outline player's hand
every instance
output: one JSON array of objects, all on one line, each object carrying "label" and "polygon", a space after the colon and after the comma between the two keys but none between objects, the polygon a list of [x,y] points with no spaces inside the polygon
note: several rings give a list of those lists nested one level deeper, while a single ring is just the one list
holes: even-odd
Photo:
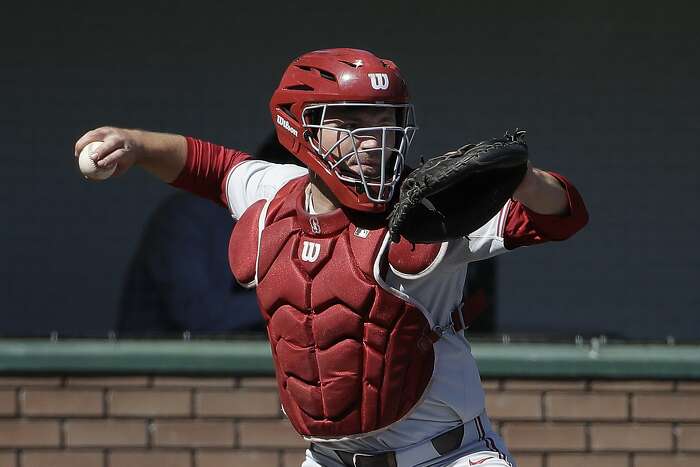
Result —
[{"label": "player's hand", "polygon": [[118,176],[128,170],[137,161],[142,148],[139,139],[139,131],[109,127],[100,127],[84,134],[75,144],[75,157],[77,158],[84,147],[92,142],[99,141],[103,142],[97,149],[92,157],[98,167],[109,167],[115,164],[117,166],[113,176]]}]

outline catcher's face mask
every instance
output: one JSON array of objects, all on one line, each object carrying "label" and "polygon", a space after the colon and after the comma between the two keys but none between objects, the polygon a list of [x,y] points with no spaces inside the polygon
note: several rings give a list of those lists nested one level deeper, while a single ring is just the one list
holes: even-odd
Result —
[{"label": "catcher's face mask", "polygon": [[321,160],[338,179],[349,185],[375,203],[386,203],[391,200],[399,182],[404,165],[405,156],[411,143],[416,130],[413,107],[409,104],[359,103],[327,103],[306,106],[302,113],[303,128],[310,131],[311,136],[309,143]]}]

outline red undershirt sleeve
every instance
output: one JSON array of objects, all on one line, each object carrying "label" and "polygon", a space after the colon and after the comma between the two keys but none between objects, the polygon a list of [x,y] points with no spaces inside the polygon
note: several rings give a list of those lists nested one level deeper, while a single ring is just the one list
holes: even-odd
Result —
[{"label": "red undershirt sleeve", "polygon": [[513,201],[509,207],[503,234],[505,248],[509,250],[523,246],[527,246],[552,241],[560,241],[569,238],[585,226],[588,221],[588,212],[580,195],[570,181],[560,174],[548,172],[561,183],[565,190],[568,201],[569,214],[561,215],[547,215],[536,213],[518,201]]},{"label": "red undershirt sleeve", "polygon": [[184,167],[176,179],[170,185],[211,200],[227,208],[226,182],[228,174],[232,168],[251,157],[246,153],[190,137],[186,137],[187,145],[187,159]]}]

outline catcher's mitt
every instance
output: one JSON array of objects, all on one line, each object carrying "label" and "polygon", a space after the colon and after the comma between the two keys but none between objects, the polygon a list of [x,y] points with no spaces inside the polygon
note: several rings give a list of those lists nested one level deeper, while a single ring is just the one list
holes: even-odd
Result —
[{"label": "catcher's mitt", "polygon": [[528,152],[524,137],[526,131],[505,132],[504,137],[467,145],[456,150],[431,158],[407,175],[401,185],[399,198],[389,216],[389,227],[393,241],[398,242],[401,236],[414,243],[431,243],[464,236],[479,228],[497,213],[519,185],[527,170]]}]

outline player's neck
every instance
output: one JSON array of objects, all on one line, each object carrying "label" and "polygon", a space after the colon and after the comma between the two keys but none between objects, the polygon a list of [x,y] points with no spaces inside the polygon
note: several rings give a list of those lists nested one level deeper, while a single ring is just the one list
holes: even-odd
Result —
[{"label": "player's neck", "polygon": [[330,190],[315,174],[311,174],[310,179],[310,194],[314,210],[316,214],[323,214],[335,210],[341,206],[337,199]]}]

